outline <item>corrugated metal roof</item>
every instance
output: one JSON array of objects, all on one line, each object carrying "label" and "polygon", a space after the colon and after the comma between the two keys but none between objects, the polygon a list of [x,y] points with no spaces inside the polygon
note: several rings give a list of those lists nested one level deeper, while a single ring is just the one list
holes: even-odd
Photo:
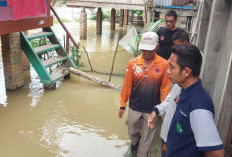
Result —
[{"label": "corrugated metal roof", "polygon": [[155,6],[170,6],[172,4],[172,0],[154,0],[153,3]]},{"label": "corrugated metal roof", "polygon": [[175,6],[196,6],[196,0],[154,0],[153,2],[155,6],[172,6],[170,5]]}]

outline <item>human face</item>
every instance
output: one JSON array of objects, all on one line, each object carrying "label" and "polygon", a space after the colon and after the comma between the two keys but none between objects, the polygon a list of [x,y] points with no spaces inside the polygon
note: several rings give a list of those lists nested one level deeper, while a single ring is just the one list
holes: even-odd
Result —
[{"label": "human face", "polygon": [[182,42],[177,39],[178,40],[175,40],[173,41],[174,45],[181,45],[188,44],[190,43],[186,41]]},{"label": "human face", "polygon": [[143,59],[145,59],[147,61],[153,60],[155,57],[155,53],[158,48],[159,50],[159,44],[157,44],[154,50],[142,50],[143,54]]},{"label": "human face", "polygon": [[185,70],[182,70],[181,72],[180,67],[177,63],[178,56],[176,54],[172,53],[169,59],[169,66],[170,64],[168,71],[167,70],[169,78],[172,84],[180,84],[180,85],[184,83],[186,81],[186,77]]},{"label": "human face", "polygon": [[153,60],[155,57],[155,50],[150,50],[152,51],[146,50],[142,50],[143,54],[143,59],[147,60],[148,61]]},{"label": "human face", "polygon": [[166,28],[169,30],[175,30],[176,29],[175,25],[177,21],[176,20],[174,17],[175,16],[166,16],[165,18]]}]

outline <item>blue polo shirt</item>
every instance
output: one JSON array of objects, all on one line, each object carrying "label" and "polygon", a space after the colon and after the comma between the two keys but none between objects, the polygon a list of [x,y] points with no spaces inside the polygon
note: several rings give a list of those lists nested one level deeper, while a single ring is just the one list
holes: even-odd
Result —
[{"label": "blue polo shirt", "polygon": [[177,104],[177,107],[172,120],[168,134],[167,143],[168,153],[167,151],[166,157],[198,157],[202,156],[205,151],[210,151],[223,149],[223,146],[214,122],[214,106],[212,100],[208,94],[208,93],[203,89],[200,78],[199,80],[187,88],[182,90],[179,96],[179,100]]}]

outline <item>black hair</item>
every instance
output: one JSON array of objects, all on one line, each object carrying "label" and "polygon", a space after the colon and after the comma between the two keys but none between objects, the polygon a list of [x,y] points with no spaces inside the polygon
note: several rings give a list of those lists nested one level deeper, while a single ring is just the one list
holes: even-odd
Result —
[{"label": "black hair", "polygon": [[177,13],[175,11],[171,10],[170,10],[165,14],[165,18],[167,16],[174,16],[175,21],[177,18]]},{"label": "black hair", "polygon": [[179,40],[181,42],[187,41],[188,43],[190,41],[188,33],[182,29],[178,29],[173,35],[172,38],[173,42],[175,40]]},{"label": "black hair", "polygon": [[191,44],[188,44],[184,45],[174,45],[171,49],[172,53],[176,54],[178,56],[177,63],[180,67],[180,71],[182,71],[184,68],[189,67],[192,71],[192,75],[198,77],[200,74],[201,67],[202,61],[202,56],[200,50],[195,46]]}]

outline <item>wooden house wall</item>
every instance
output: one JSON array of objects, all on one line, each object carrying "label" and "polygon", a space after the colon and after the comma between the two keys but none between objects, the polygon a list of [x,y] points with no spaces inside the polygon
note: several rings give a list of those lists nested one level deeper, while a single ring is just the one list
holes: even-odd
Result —
[{"label": "wooden house wall", "polygon": [[[16,32],[39,28],[49,27],[53,25],[53,18],[54,17],[50,16],[50,0],[47,0],[47,14],[37,16],[33,16],[17,20],[13,20],[13,18],[12,7],[8,7],[1,5],[0,6],[0,35],[8,34]],[[1,4],[5,0],[0,0]]]}]

